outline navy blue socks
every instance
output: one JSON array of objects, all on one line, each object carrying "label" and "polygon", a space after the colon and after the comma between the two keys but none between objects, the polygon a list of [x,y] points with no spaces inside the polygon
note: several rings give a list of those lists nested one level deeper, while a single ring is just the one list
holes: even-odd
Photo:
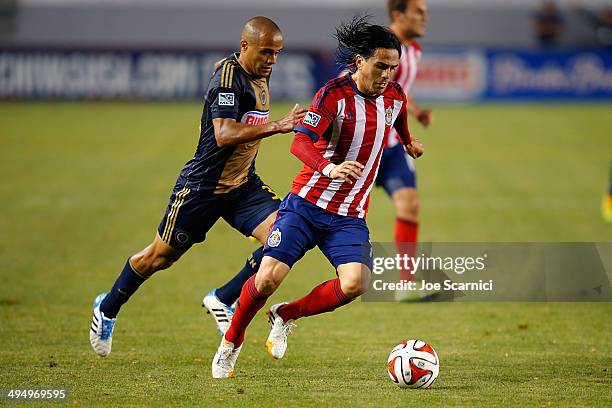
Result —
[{"label": "navy blue socks", "polygon": [[[101,304],[100,309],[107,318],[115,318],[123,304],[127,302],[132,295],[146,279],[133,269],[128,259],[123,269],[111,290]],[[238,298],[245,282],[258,271],[263,255],[263,247],[258,247],[247,260],[242,270],[223,286],[216,290],[216,295],[220,301],[229,306],[233,304]]]},{"label": "navy blue socks", "polygon": [[220,301],[229,306],[230,306],[239,298],[244,283],[253,275],[257,272],[261,263],[263,256],[263,247],[260,247],[254,251],[245,264],[242,270],[223,286],[217,289],[216,295]]},{"label": "navy blue socks", "polygon": [[128,259],[123,269],[112,288],[100,305],[100,309],[104,314],[105,317],[111,318],[115,318],[123,304],[126,303],[131,296],[146,279],[133,269],[128,258]]}]

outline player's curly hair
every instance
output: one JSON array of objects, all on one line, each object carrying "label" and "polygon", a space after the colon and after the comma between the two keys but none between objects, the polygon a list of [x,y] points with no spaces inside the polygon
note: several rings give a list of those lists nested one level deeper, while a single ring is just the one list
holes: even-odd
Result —
[{"label": "player's curly hair", "polygon": [[339,65],[351,67],[355,62],[356,55],[359,55],[367,59],[372,56],[377,48],[396,49],[401,57],[401,42],[388,28],[378,25],[369,23],[370,16],[366,15],[356,15],[349,23],[343,23],[337,27],[335,37],[338,41],[338,47],[336,53],[336,60]]}]

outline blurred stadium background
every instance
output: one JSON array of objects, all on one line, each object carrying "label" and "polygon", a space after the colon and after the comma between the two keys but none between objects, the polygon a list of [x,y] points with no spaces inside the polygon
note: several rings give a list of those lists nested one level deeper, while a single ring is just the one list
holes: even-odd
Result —
[{"label": "blurred stadium background", "polygon": [[[368,12],[379,23],[386,24],[388,20],[384,1],[356,0],[289,2],[278,0],[236,0],[220,3],[216,1],[178,0],[170,2],[154,0],[2,0],[0,8],[0,43],[3,48],[0,64],[0,97],[24,99],[48,98],[61,99],[198,99],[209,78],[213,61],[236,48],[242,23],[255,14],[266,15],[278,21],[285,34],[287,51],[276,67],[271,90],[274,97],[289,100],[307,100],[334,72],[335,67],[331,59],[335,43],[332,34],[334,25],[358,12]],[[455,101],[463,102],[496,99],[609,99],[611,94],[610,71],[612,64],[608,50],[612,48],[612,7],[608,1],[559,1],[556,9],[542,5],[550,2],[487,0],[431,0],[429,28],[422,42],[426,50],[413,94],[422,100]]]},{"label": "blurred stadium background", "polygon": [[[435,406],[612,406],[612,306],[608,303],[355,304],[335,314],[303,321],[291,341],[289,358],[275,364],[268,362],[260,343],[268,331],[262,317],[250,329],[239,377],[230,383],[211,383],[208,364],[219,340],[198,306],[202,295],[238,269],[255,245],[222,223],[168,272],[159,273],[124,309],[117,327],[113,353],[106,361],[93,356],[87,340],[91,299],[113,281],[126,257],[151,240],[180,167],[190,157],[197,140],[202,98],[214,61],[236,49],[244,20],[260,14],[276,20],[284,32],[285,48],[271,77],[272,117],[278,117],[296,102],[306,103],[320,85],[335,74],[333,27],[359,12],[368,12],[381,24],[388,23],[384,0],[233,1],[192,0],[0,0],[0,256],[4,262],[0,270],[0,387],[68,387],[73,405],[90,405],[94,403],[164,405],[229,404],[296,406],[384,406],[412,402]],[[612,226],[601,214],[612,210],[612,4],[608,1],[557,1],[553,7],[545,2],[522,0],[429,0],[430,20],[422,43],[424,54],[413,92],[418,103],[434,108],[435,122],[428,131],[413,123],[412,128],[428,149],[418,163],[422,241],[612,242]],[[384,363],[389,349],[406,337],[422,337],[435,346],[442,359],[441,377],[430,393],[401,393],[385,379]],[[261,177],[283,195],[300,164],[288,152],[291,135],[273,137],[263,142],[257,162]],[[333,273],[323,257],[312,250],[272,300],[297,297]],[[394,212],[383,191],[375,190],[369,220],[373,241],[391,241]]]}]

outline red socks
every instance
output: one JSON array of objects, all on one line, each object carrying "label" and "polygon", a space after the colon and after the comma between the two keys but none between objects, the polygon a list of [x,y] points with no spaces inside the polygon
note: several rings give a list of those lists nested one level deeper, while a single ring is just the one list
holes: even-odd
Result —
[{"label": "red socks", "polygon": [[[279,316],[285,321],[332,311],[341,306],[348,304],[354,299],[347,296],[342,290],[340,286],[340,280],[337,278],[322,283],[314,288],[309,294],[302,298],[281,307],[278,312]],[[265,304],[268,297],[261,295],[257,290],[254,284],[255,275],[252,275],[243,286],[229,330],[225,333],[225,340],[234,344],[234,347],[240,347],[244,340],[246,329],[256,314]]]},{"label": "red socks", "polygon": [[[396,217],[395,228],[395,238],[398,254],[403,255],[407,255],[413,258],[416,254],[417,245],[416,244],[418,237],[418,223],[397,218]],[[400,280],[404,280],[413,281],[415,276],[411,273],[412,267],[400,270]]]},{"label": "red socks", "polygon": [[396,243],[408,243],[417,242],[418,238],[418,223],[398,218],[396,218],[395,227],[395,239]]},{"label": "red socks", "polygon": [[244,340],[246,329],[256,314],[265,304],[268,298],[260,294],[257,290],[254,283],[256,274],[247,280],[242,289],[236,306],[231,325],[225,335],[226,341],[233,343],[236,348],[241,346]]},{"label": "red socks", "polygon": [[341,306],[348,304],[354,299],[347,296],[341,289],[339,279],[337,278],[322,283],[314,288],[307,296],[283,306],[279,309],[278,314],[285,322],[291,319],[293,320],[304,317],[332,311]]}]

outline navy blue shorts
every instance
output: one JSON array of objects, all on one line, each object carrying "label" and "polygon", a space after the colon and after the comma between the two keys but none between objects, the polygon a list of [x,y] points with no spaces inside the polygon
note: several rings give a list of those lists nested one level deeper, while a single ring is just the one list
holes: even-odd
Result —
[{"label": "navy blue shorts", "polygon": [[277,210],[281,201],[274,191],[261,180],[258,176],[254,176],[241,186],[227,193],[219,194],[214,194],[210,191],[192,191],[182,183],[178,182],[175,186],[164,216],[158,228],[158,232],[163,241],[175,249],[186,250],[194,244],[205,240],[206,234],[219,219],[223,218],[226,222],[246,236],[250,236],[255,228],[260,224],[272,213]]},{"label": "navy blue shorts", "polygon": [[270,256],[292,267],[309,250],[317,246],[337,270],[339,265],[356,262],[366,265],[372,270],[372,259],[368,228],[364,219],[338,215],[327,211],[294,194],[289,194],[282,201],[275,221],[270,231],[264,250],[264,255]]},{"label": "navy blue shorts", "polygon": [[416,188],[416,173],[413,160],[405,151],[401,143],[391,147],[386,147],[383,151],[379,171],[376,180],[376,185],[383,187],[390,197],[396,190],[402,188]]}]

